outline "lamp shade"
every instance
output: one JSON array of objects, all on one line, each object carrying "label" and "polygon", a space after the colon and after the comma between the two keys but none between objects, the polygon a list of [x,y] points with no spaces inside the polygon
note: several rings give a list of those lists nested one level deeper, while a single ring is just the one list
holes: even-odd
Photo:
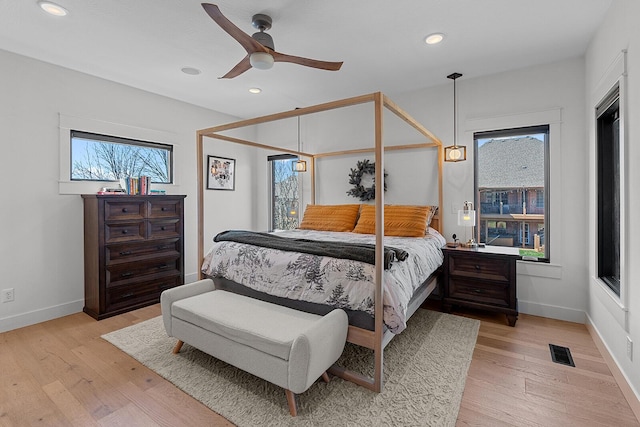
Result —
[{"label": "lamp shade", "polygon": [[451,146],[445,147],[445,162],[457,162],[466,160],[466,146],[451,145]]},{"label": "lamp shade", "polygon": [[294,172],[306,172],[307,168],[306,161],[302,160],[299,160],[294,163],[292,163],[292,167]]},{"label": "lamp shade", "polygon": [[458,225],[461,226],[475,226],[476,222],[476,211],[474,210],[467,209],[465,210],[459,210],[458,213]]},{"label": "lamp shade", "polygon": [[264,70],[272,68],[274,63],[274,57],[268,53],[264,52],[255,52],[250,55],[250,64],[255,68]]}]

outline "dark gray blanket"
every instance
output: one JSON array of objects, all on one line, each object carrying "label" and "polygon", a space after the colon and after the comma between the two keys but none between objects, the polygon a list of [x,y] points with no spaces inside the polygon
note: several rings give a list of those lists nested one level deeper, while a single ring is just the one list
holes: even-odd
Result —
[{"label": "dark gray blanket", "polygon": [[[375,244],[363,244],[314,240],[282,237],[274,234],[240,230],[229,230],[220,233],[214,237],[214,242],[229,241],[293,252],[298,252],[330,257],[353,260],[375,265]],[[403,250],[386,246],[384,250],[384,270],[389,269],[394,260],[403,261],[408,257],[408,253]]]}]

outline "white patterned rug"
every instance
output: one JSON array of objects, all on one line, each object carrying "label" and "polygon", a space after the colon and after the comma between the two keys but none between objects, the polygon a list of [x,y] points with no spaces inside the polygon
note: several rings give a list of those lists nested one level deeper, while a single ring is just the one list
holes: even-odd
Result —
[{"label": "white patterned rug", "polygon": [[[378,394],[336,377],[332,378],[329,384],[319,381],[298,397],[298,416],[293,418],[289,414],[284,390],[216,359],[186,344],[177,356],[171,353],[176,340],[167,336],[160,316],[102,336],[105,339],[238,426],[287,426],[291,425],[364,426],[392,425],[401,426],[455,426],[468,369],[474,348],[480,323],[476,320],[423,309],[419,309],[409,321],[407,329],[392,340],[385,350],[384,357],[385,386],[383,392]],[[370,375],[373,367],[373,351],[348,344],[338,364]]]}]

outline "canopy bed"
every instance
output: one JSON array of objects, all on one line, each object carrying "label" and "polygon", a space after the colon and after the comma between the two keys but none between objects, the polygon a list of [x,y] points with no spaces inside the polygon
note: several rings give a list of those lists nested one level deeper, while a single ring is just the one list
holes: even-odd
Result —
[{"label": "canopy bed", "polygon": [[[442,187],[443,147],[440,140],[382,93],[377,92],[370,94],[331,102],[217,126],[197,131],[198,187],[198,259],[205,268],[210,264],[211,251],[205,259],[204,238],[205,221],[204,202],[206,185],[203,166],[205,137],[299,156],[310,159],[309,169],[311,184],[310,205],[315,205],[316,189],[315,165],[318,159],[337,156],[374,153],[375,171],[375,182],[384,182],[384,155],[385,151],[425,149],[437,151],[438,184],[438,208],[442,213]],[[424,274],[429,277],[420,277],[420,283],[412,288],[411,293],[404,301],[399,316],[400,328],[391,321],[385,326],[386,301],[390,298],[385,289],[385,282],[394,280],[388,274],[390,256],[384,244],[401,245],[401,241],[385,233],[385,210],[388,217],[391,213],[384,201],[384,187],[379,185],[375,187],[375,205],[364,205],[358,208],[359,216],[363,216],[366,208],[369,219],[369,231],[360,231],[360,235],[353,238],[361,245],[371,248],[373,289],[371,302],[373,315],[369,326],[359,324],[350,314],[347,341],[373,350],[375,363],[373,378],[335,366],[331,369],[332,373],[377,392],[383,391],[383,349],[397,332],[403,329],[403,322],[415,312],[437,285],[438,275],[432,268]],[[319,153],[309,153],[269,145],[221,134],[226,131],[362,104],[373,103],[374,147]],[[385,111],[391,112],[419,134],[419,139],[427,141],[417,143],[385,146],[383,139],[383,119]],[[437,210],[432,207],[426,230],[442,230],[442,218],[434,214]],[[305,238],[325,241],[333,239],[331,233],[314,236],[315,230],[300,230],[308,233]],[[218,277],[216,285],[234,291],[239,291],[233,287],[239,284],[234,281]],[[431,235],[438,235],[440,240],[436,239],[437,252],[445,244],[437,231],[432,231]],[[268,301],[279,303],[288,299],[276,295]],[[264,294],[259,292],[251,296],[263,298]],[[364,236],[371,232],[368,241]],[[201,279],[204,271],[199,271]],[[259,238],[263,236],[249,236]]]}]

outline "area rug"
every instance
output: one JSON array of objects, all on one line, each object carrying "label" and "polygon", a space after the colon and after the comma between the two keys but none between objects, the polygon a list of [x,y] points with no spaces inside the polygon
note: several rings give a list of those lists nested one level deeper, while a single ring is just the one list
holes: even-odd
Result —
[{"label": "area rug", "polygon": [[[329,383],[317,382],[304,393],[298,396],[298,417],[290,417],[284,390],[212,357],[186,344],[177,356],[171,353],[176,340],[167,336],[160,316],[102,336],[105,339],[233,423],[239,426],[321,426],[389,426],[455,426],[468,369],[477,337],[480,321],[423,309],[419,309],[409,321],[407,329],[393,339],[384,351],[384,392],[376,393],[334,376]],[[373,371],[373,351],[348,343],[338,365],[371,375]]]}]

